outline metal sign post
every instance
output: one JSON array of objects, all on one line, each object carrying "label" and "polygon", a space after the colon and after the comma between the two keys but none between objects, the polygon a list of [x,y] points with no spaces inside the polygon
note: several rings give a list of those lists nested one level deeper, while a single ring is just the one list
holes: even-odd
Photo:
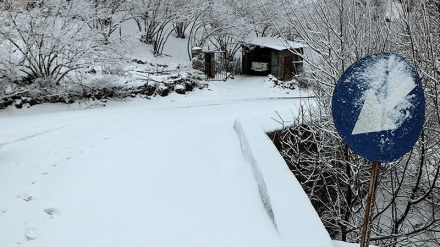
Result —
[{"label": "metal sign post", "polygon": [[368,247],[369,245],[369,240],[371,233],[371,223],[373,215],[373,209],[375,202],[375,198],[376,196],[379,177],[381,163],[374,161],[372,163],[372,168],[370,181],[366,204],[366,208],[364,216],[364,222],[362,228],[361,242],[360,247]]},{"label": "metal sign post", "polygon": [[418,139],[424,124],[425,106],[424,94],[420,78],[414,67],[401,56],[394,54],[380,53],[363,58],[353,64],[343,73],[334,90],[332,100],[332,112],[335,125],[341,137],[353,151],[366,158],[373,161],[371,177],[367,200],[361,239],[361,247],[368,247],[370,238],[372,214],[379,177],[381,163],[388,163],[393,162],[412,149]]}]

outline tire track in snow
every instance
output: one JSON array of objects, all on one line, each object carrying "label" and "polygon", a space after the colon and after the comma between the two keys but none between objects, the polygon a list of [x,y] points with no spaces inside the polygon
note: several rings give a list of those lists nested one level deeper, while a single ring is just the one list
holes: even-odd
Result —
[{"label": "tire track in snow", "polygon": [[190,105],[174,107],[156,109],[156,111],[161,111],[177,109],[183,109],[201,107],[206,107],[223,105],[227,105],[236,103],[241,102],[264,101],[279,100],[287,100],[308,99],[313,99],[316,97],[314,96],[294,96],[292,97],[271,97],[259,98],[241,99],[221,100],[217,101],[207,102],[203,102],[199,104]]},{"label": "tire track in snow", "polygon": [[30,135],[24,137],[11,141],[3,143],[0,143],[0,148],[3,148],[4,146],[16,143],[30,139],[35,137],[49,133],[63,128],[66,126],[62,126],[62,127],[55,128],[40,132]]}]

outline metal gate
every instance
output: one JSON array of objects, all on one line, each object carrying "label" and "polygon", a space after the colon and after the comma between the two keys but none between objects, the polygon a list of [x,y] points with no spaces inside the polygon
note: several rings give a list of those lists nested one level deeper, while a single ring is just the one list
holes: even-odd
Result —
[{"label": "metal gate", "polygon": [[205,69],[206,80],[211,81],[226,81],[227,79],[227,68],[226,55],[225,51],[205,51],[204,53]]}]

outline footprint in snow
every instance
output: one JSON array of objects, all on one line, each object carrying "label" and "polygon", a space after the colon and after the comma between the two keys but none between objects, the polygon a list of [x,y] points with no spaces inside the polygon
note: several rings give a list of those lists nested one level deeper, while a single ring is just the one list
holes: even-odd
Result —
[{"label": "footprint in snow", "polygon": [[47,208],[43,210],[45,211],[44,212],[49,215],[51,216],[52,219],[54,216],[58,216],[60,213],[60,211],[58,209],[54,208]]},{"label": "footprint in snow", "polygon": [[7,212],[7,208],[8,210],[7,206],[1,203],[0,204],[0,215],[1,215]]},{"label": "footprint in snow", "polygon": [[18,195],[17,198],[25,202],[30,202],[34,200],[36,198],[32,196],[25,193]]},{"label": "footprint in snow", "polygon": [[25,238],[29,241],[36,240],[38,237],[38,233],[36,229],[32,228],[27,228],[24,233]]}]

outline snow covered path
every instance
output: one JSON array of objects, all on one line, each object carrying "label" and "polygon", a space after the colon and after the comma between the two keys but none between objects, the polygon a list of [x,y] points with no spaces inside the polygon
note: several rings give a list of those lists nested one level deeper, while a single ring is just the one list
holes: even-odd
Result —
[{"label": "snow covered path", "polygon": [[[104,108],[81,110],[68,109],[64,106],[44,105],[20,111],[5,111],[0,113],[0,230],[0,246],[64,247],[161,246],[281,246],[285,244],[266,213],[262,204],[251,167],[243,157],[238,136],[232,126],[239,115],[252,115],[267,129],[279,124],[270,118],[277,118],[276,110],[288,117],[297,100],[271,98],[289,95],[278,93],[248,99],[235,95],[231,98],[225,98],[209,92],[197,92],[192,96],[174,95],[149,101],[138,99],[126,102],[111,102]],[[326,243],[328,237],[320,231],[314,236],[322,236]],[[308,223],[299,221],[296,225]]]}]

